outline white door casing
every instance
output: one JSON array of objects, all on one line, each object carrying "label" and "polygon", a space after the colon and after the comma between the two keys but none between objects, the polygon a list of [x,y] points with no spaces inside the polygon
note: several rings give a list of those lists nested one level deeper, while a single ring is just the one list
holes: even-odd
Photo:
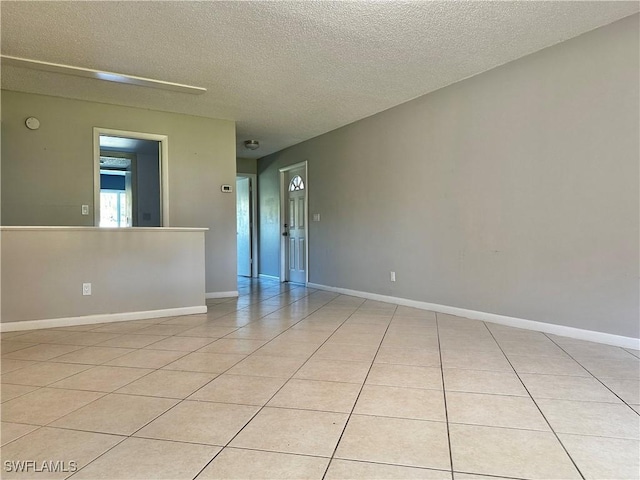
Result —
[{"label": "white door casing", "polygon": [[281,170],[281,226],[282,230],[281,267],[281,281],[287,281],[304,284],[308,282],[308,183],[306,162]]},{"label": "white door casing", "polygon": [[251,258],[252,249],[251,232],[251,211],[250,196],[251,180],[246,177],[237,177],[236,181],[237,217],[237,274],[241,276],[252,277]]}]

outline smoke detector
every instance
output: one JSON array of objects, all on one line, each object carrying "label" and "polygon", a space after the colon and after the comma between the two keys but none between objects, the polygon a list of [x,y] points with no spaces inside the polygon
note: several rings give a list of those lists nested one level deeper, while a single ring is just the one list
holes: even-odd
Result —
[{"label": "smoke detector", "polygon": [[258,149],[260,145],[258,140],[248,140],[244,141],[244,147],[250,150],[254,150]]}]

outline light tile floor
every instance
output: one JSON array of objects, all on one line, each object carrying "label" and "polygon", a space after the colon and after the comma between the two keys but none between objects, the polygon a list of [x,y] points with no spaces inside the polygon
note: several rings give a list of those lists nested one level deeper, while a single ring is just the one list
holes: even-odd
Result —
[{"label": "light tile floor", "polygon": [[[631,479],[640,477],[640,352],[512,328],[263,280],[239,279],[240,298],[211,301],[208,314],[2,334],[2,478],[207,479],[223,478],[386,479]],[[78,472],[17,473],[7,471],[6,461],[51,461],[77,462]]]}]

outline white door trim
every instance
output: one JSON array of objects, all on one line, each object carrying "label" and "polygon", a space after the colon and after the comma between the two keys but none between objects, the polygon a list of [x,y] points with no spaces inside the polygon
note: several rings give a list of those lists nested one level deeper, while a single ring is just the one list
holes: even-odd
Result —
[{"label": "white door trim", "polygon": [[305,159],[305,161],[285,167],[279,169],[280,183],[280,204],[279,219],[280,249],[280,281],[285,282],[287,278],[285,254],[286,248],[285,242],[286,238],[282,236],[283,226],[283,221],[286,204],[286,199],[288,183],[285,186],[285,176],[288,171],[301,168],[304,168],[304,177],[305,187],[304,191],[305,199],[305,209],[304,213],[305,217],[304,227],[305,231],[305,284],[309,283],[309,223],[308,190],[309,186],[308,171],[308,163]]},{"label": "white door trim", "polygon": [[258,251],[257,218],[257,199],[258,193],[257,178],[257,174],[240,173],[236,173],[236,177],[250,178],[251,206],[251,227],[252,249],[252,268],[251,266],[252,277],[258,278],[259,274],[258,269],[259,264],[258,255]]},{"label": "white door trim", "polygon": [[169,200],[168,137],[167,135],[118,130],[98,127],[93,127],[93,134],[94,172],[94,226],[98,227],[100,223],[100,143],[99,139],[100,135],[106,135],[156,141],[160,142],[160,153],[161,161],[160,165],[161,191],[161,209],[162,227],[169,227]]}]

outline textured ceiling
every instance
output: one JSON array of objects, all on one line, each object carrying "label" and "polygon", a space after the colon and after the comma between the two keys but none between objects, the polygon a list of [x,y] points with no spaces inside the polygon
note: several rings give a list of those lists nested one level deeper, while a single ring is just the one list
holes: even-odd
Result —
[{"label": "textured ceiling", "polygon": [[[1,51],[7,55],[127,74],[204,87],[209,91],[198,96],[6,66],[2,68],[2,88],[233,120],[237,122],[237,156],[260,157],[318,135],[637,12],[639,2],[566,2],[562,1],[478,2],[453,1],[445,2],[309,2],[187,2],[5,2],[1,6]],[[247,139],[259,139],[262,147],[254,153],[244,149],[241,142]]]}]

